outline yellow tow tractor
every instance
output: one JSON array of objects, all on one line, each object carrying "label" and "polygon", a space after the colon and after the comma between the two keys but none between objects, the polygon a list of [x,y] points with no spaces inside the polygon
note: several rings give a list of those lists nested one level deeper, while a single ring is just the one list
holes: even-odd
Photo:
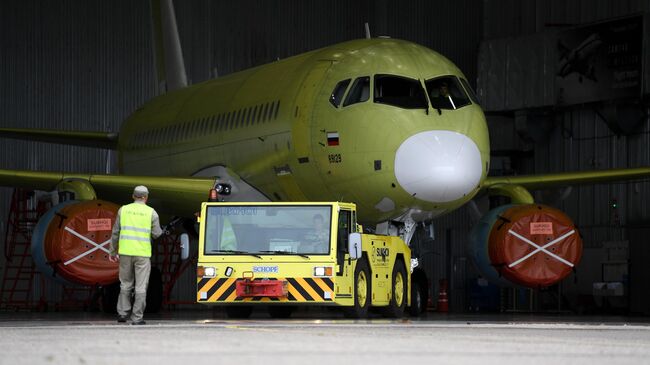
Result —
[{"label": "yellow tow tractor", "polygon": [[367,317],[369,307],[380,307],[388,317],[401,317],[410,301],[410,274],[411,251],[401,238],[392,236],[365,234],[357,223],[356,206],[350,203],[334,202],[276,203],[250,203],[213,202],[203,203],[198,220],[200,224],[197,276],[197,303],[226,306],[227,316],[234,318],[245,318],[251,315],[254,306],[268,306],[269,314],[275,318],[288,318],[297,305],[340,306],[348,317],[357,318]]}]

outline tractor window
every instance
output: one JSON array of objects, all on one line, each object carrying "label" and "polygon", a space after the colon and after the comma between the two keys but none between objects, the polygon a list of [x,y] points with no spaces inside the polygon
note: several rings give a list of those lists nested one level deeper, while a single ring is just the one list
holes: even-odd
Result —
[{"label": "tractor window", "polygon": [[422,86],[418,80],[389,75],[375,75],[375,86],[374,103],[385,104],[407,109],[426,109],[428,105]]},{"label": "tractor window", "polygon": [[351,233],[351,212],[346,210],[340,210],[339,215],[338,226],[337,249],[337,263],[339,266],[339,271],[337,272],[337,276],[341,276],[343,273],[344,261],[345,255],[348,249],[349,234]]},{"label": "tractor window", "polygon": [[360,77],[355,80],[350,90],[343,106],[345,107],[350,105],[367,101],[369,99],[370,89],[370,78],[366,76],[367,77]]},{"label": "tractor window", "polygon": [[341,210],[339,214],[338,231],[338,247],[344,250],[347,250],[349,235],[351,232],[351,212],[346,210]]},{"label": "tractor window", "polygon": [[443,109],[454,110],[470,104],[470,100],[456,77],[449,76],[431,79],[426,82],[427,91],[434,109]]},{"label": "tractor window", "polygon": [[209,206],[207,212],[204,225],[204,254],[208,255],[239,254],[260,254],[291,255],[301,254],[310,255],[326,255],[330,254],[331,212],[331,206],[309,206],[305,205],[295,206],[257,206]]},{"label": "tractor window", "polygon": [[335,87],[330,97],[330,102],[333,106],[338,108],[343,98],[345,92],[351,80],[352,79],[345,79],[347,80],[340,81]]}]

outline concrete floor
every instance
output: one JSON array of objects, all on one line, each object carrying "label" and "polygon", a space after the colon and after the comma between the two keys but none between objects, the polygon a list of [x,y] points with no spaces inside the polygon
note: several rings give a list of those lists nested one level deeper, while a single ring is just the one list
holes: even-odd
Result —
[{"label": "concrete floor", "polygon": [[647,318],[576,318],[552,316],[533,316],[429,315],[419,319],[387,320],[380,318],[361,321],[345,320],[330,312],[307,312],[292,320],[270,320],[261,314],[250,320],[225,320],[218,314],[203,311],[149,316],[147,326],[133,326],[115,323],[113,317],[99,314],[54,313],[32,314],[0,313],[0,364],[179,364],[185,363],[236,364],[391,364],[406,361],[422,364],[499,364],[503,363],[534,364],[650,364],[650,325]]}]

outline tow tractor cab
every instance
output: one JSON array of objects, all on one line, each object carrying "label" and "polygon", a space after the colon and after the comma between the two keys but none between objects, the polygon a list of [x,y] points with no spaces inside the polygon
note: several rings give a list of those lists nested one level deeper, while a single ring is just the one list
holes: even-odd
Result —
[{"label": "tow tractor cab", "polygon": [[369,307],[383,307],[384,314],[395,317],[403,315],[405,307],[410,300],[410,250],[400,237],[365,234],[356,222],[356,208],[354,204],[337,202],[275,203],[249,203],[216,202],[202,204],[200,218],[199,251],[197,273],[197,303],[225,306],[228,317],[243,318],[250,316],[254,306],[267,306],[272,317],[288,318],[296,305],[320,305],[341,306],[348,317],[358,318],[367,316]]}]

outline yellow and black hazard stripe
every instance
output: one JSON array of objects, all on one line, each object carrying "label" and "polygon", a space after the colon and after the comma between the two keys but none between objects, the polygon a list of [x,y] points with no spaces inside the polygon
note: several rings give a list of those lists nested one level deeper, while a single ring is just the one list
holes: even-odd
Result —
[{"label": "yellow and black hazard stripe", "polygon": [[235,279],[225,278],[203,278],[198,281],[197,286],[198,290],[197,299],[200,302],[226,301],[235,291]]},{"label": "yellow and black hazard stripe", "polygon": [[255,280],[286,280],[288,292],[287,297],[282,298],[268,297],[238,297],[236,293],[236,282],[244,279],[226,278],[206,278],[198,279],[197,284],[197,302],[217,302],[254,301],[267,302],[271,301],[302,302],[331,302],[334,298],[334,284],[331,278],[288,278],[254,279]]}]

